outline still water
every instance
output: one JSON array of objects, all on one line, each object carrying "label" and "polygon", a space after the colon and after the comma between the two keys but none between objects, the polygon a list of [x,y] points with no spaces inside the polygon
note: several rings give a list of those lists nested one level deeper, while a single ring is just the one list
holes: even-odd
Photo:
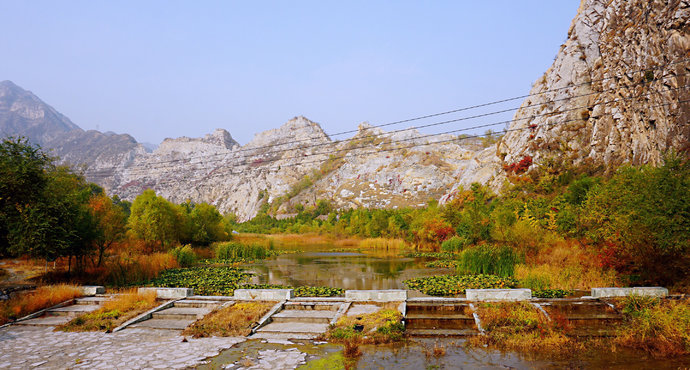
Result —
[{"label": "still water", "polygon": [[428,260],[420,258],[409,258],[400,256],[400,252],[379,252],[375,251],[364,253],[354,249],[350,251],[332,251],[334,246],[305,246],[303,251],[274,257],[245,266],[247,270],[255,274],[251,281],[252,284],[277,284],[295,286],[327,286],[348,289],[404,289],[403,281],[410,278],[451,273],[453,270],[437,268],[432,269],[424,267]]}]

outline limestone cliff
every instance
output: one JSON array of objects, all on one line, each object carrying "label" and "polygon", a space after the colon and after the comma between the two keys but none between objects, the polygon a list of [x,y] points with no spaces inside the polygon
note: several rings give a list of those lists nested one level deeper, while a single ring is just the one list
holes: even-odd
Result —
[{"label": "limestone cliff", "polygon": [[690,69],[690,0],[583,0],[569,30],[567,40],[562,46],[552,66],[534,85],[529,95],[516,114],[514,123],[497,149],[498,155],[505,155],[505,163],[515,163],[528,154],[538,164],[548,158],[559,158],[578,163],[586,160],[612,168],[621,163],[660,163],[664,152],[672,148],[679,150],[688,150],[690,107],[690,91],[688,85]]}]

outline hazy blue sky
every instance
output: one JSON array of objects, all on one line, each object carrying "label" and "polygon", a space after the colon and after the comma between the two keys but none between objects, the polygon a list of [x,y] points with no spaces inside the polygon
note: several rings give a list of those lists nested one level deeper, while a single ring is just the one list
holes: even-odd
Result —
[{"label": "hazy blue sky", "polygon": [[[243,145],[257,132],[277,127],[296,115],[303,115],[319,123],[329,133],[355,128],[362,120],[377,124],[528,93],[530,87],[552,63],[579,5],[579,0],[409,1],[85,1],[28,1],[0,0],[0,80],[8,79],[33,92],[83,128],[132,134],[137,140],[156,143],[167,137],[201,136],[218,127],[225,128]],[[436,131],[456,129],[470,123],[457,123]]]}]

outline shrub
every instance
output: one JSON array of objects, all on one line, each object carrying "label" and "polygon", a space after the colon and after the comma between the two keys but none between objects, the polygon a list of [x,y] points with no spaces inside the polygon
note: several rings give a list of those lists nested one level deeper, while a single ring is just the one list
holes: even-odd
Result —
[{"label": "shrub", "polygon": [[462,274],[483,274],[496,275],[504,277],[513,276],[515,267],[519,260],[518,256],[513,249],[507,246],[498,246],[490,244],[475,246],[465,250],[460,254],[458,272]]},{"label": "shrub", "polygon": [[470,244],[468,239],[464,237],[458,236],[454,236],[449,239],[445,240],[441,245],[441,250],[445,252],[456,252],[461,251]]},{"label": "shrub", "polygon": [[179,246],[173,249],[169,252],[176,260],[180,267],[188,267],[193,265],[196,261],[197,257],[195,253],[190,245],[183,246]]}]

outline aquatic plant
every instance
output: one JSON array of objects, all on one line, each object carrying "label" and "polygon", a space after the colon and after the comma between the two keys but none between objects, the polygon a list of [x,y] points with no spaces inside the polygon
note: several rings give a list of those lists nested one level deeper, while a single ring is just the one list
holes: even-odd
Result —
[{"label": "aquatic plant", "polygon": [[433,276],[409,279],[402,282],[408,287],[406,288],[420,291],[426,294],[434,296],[452,296],[460,294],[464,294],[466,289],[481,289],[504,288],[515,288],[517,285],[517,280],[510,278],[504,278],[493,275],[437,275]]}]

